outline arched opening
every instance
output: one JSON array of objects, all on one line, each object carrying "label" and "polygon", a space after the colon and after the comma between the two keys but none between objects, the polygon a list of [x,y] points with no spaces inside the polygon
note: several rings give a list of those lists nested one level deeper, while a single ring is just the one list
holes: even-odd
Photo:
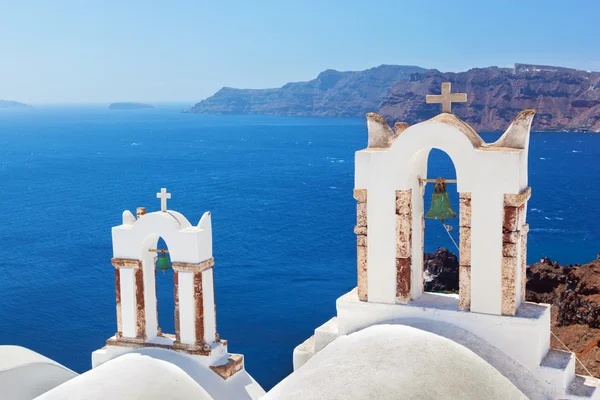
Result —
[{"label": "arched opening", "polygon": [[[156,277],[156,296],[157,300],[158,328],[159,332],[174,334],[175,332],[174,319],[174,312],[175,308],[174,299],[174,284],[173,269],[166,270],[156,270],[155,279]],[[168,250],[167,245],[163,239],[159,238],[156,249],[161,249]],[[168,259],[170,264],[170,253],[166,253],[165,255]],[[159,253],[155,253],[155,257],[162,255]]]},{"label": "arched opening", "polygon": [[145,328],[146,340],[151,341],[158,336],[175,332],[174,321],[174,292],[173,269],[157,270],[156,266],[157,260],[161,253],[155,250],[166,250],[165,256],[168,258],[170,265],[170,254],[166,242],[159,236],[155,234],[148,237],[144,242],[141,256],[143,267],[144,291]]},{"label": "arched opening", "polygon": [[[423,282],[423,287],[425,292],[459,293],[459,254],[460,238],[459,215],[460,202],[456,183],[446,183],[446,188],[452,209],[456,212],[456,218],[445,220],[444,224],[439,220],[425,218],[424,239]],[[432,148],[429,154],[427,162],[427,178],[434,179],[441,177],[454,180],[457,176],[455,167],[449,155],[440,149]],[[429,182],[424,185],[424,215],[431,209],[435,183]]]}]

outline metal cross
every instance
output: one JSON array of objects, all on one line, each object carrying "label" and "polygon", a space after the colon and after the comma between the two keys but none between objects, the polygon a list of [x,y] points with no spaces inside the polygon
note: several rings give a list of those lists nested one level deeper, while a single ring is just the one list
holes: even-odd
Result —
[{"label": "metal cross", "polygon": [[451,93],[451,82],[443,82],[442,85],[442,91],[441,95],[426,95],[426,103],[431,104],[442,104],[442,113],[451,113],[451,106],[453,102],[467,102],[467,93]]},{"label": "metal cross", "polygon": [[171,194],[167,192],[166,188],[161,188],[160,192],[156,194],[156,197],[161,199],[161,211],[166,213],[167,209],[167,199],[171,199]]}]

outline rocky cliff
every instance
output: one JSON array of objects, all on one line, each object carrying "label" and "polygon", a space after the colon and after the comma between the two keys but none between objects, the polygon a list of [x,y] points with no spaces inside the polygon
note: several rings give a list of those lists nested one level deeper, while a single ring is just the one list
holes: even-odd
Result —
[{"label": "rocky cliff", "polygon": [[376,111],[387,119],[390,123],[402,121],[412,124],[428,119],[440,112],[440,106],[436,104],[425,104],[426,94],[439,94],[442,81],[452,82],[453,92],[465,92],[469,95],[467,104],[454,104],[453,112],[479,130],[505,130],[519,111],[530,108],[537,109],[533,130],[600,131],[600,73],[557,67],[516,64],[514,68],[480,68],[458,73],[445,73],[435,70],[426,70],[420,67],[392,66],[386,65],[364,71],[355,72],[323,71],[316,79],[306,82],[289,83],[278,89],[242,89],[224,88],[211,97],[196,104],[189,112],[194,113],[240,114],[261,114],[309,116],[364,117],[366,112]]},{"label": "rocky cliff", "polygon": [[209,98],[198,103],[187,112],[193,113],[218,114],[259,114],[309,116],[363,117],[366,113],[378,109],[380,102],[397,82],[408,79],[416,73],[423,73],[428,71],[420,67],[383,65],[369,70],[354,72],[341,72],[334,70],[327,70],[319,74],[317,78],[310,81],[289,83],[278,89],[245,89],[223,88]]},{"label": "rocky cliff", "polygon": [[411,124],[431,118],[440,112],[440,106],[436,104],[426,104],[424,99],[427,94],[439,94],[442,81],[452,82],[452,92],[465,92],[468,96],[468,103],[453,104],[453,112],[478,130],[505,130],[516,115],[524,109],[535,109],[537,113],[533,125],[533,130],[590,131],[600,131],[600,73],[549,67],[538,67],[521,64],[517,64],[513,70],[495,67],[475,69],[459,73],[442,73],[436,70],[431,70],[426,73],[415,75],[412,80],[399,82],[394,86],[381,104],[379,113],[390,122],[403,121]]}]

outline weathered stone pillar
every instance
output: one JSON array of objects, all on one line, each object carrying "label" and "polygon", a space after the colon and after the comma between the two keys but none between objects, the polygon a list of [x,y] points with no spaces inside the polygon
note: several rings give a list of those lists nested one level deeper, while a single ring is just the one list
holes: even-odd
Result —
[{"label": "weathered stone pillar", "polygon": [[520,265],[521,271],[521,302],[526,302],[526,289],[527,277],[526,273],[527,267],[527,240],[529,229],[529,224],[524,223],[521,228],[521,267]]},{"label": "weathered stone pillar", "polygon": [[204,344],[204,311],[203,290],[202,271],[198,272],[194,272],[193,278],[194,280],[194,292],[195,314],[195,336],[196,344]]},{"label": "weathered stone pillar", "polygon": [[175,312],[176,346],[201,347],[216,341],[216,326],[214,296],[213,273],[214,258],[198,263],[191,263],[173,262],[175,291]]},{"label": "weathered stone pillar", "polygon": [[145,304],[144,290],[143,269],[139,268],[135,270],[134,281],[136,297],[136,325],[137,329],[136,332],[137,333],[136,337],[145,340],[146,336],[146,327]]},{"label": "weathered stone pillar", "polygon": [[173,270],[174,290],[174,319],[175,333],[176,341],[179,342],[181,341],[180,328],[180,323],[179,300],[179,275],[177,270]]},{"label": "weathered stone pillar", "polygon": [[524,236],[521,231],[525,221],[526,203],[532,193],[529,187],[518,195],[510,194],[504,194],[503,240],[502,251],[503,258],[502,265],[502,298],[501,311],[503,315],[515,315],[520,303],[524,301],[523,290],[527,280],[523,278],[523,264],[526,264],[526,232]]},{"label": "weathered stone pillar", "polygon": [[145,313],[144,288],[142,262],[139,260],[112,258],[112,264],[115,268],[116,293],[117,311],[117,332],[116,336],[118,340],[124,338],[141,342],[145,340]]},{"label": "weathered stone pillar", "polygon": [[459,278],[459,308],[465,310],[470,310],[471,302],[471,192],[461,192],[459,195],[459,233],[460,237]]},{"label": "weathered stone pillar", "polygon": [[367,193],[366,189],[354,189],[354,197],[357,201],[357,224],[355,227],[354,231],[357,236],[357,280],[357,288],[359,300],[364,301],[368,301],[367,261]]},{"label": "weathered stone pillar", "polygon": [[412,190],[397,190],[396,192],[396,301],[403,303],[408,303],[411,299],[411,270],[412,264],[411,260],[412,244],[412,221],[411,206]]}]

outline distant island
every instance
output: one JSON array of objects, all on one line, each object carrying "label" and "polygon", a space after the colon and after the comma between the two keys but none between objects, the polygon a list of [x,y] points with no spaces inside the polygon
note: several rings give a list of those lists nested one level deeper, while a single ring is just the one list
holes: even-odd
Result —
[{"label": "distant island", "polygon": [[32,108],[32,106],[30,105],[14,101],[2,100],[0,100],[0,109],[21,109]]},{"label": "distant island", "polygon": [[132,102],[116,102],[118,103],[113,103],[109,105],[109,109],[112,110],[126,110],[143,109],[154,108],[154,106],[149,104]]},{"label": "distant island", "polygon": [[225,87],[185,112],[204,114],[259,114],[297,116],[322,116],[363,118],[367,112],[378,112],[391,124],[400,121],[412,124],[431,118],[440,112],[439,105],[425,103],[425,95],[430,94],[439,94],[442,81],[452,82],[452,92],[465,92],[468,96],[468,103],[454,105],[453,112],[476,129],[494,131],[505,130],[520,110],[532,108],[537,110],[532,129],[547,131],[589,131],[600,132],[600,72],[585,71],[567,68],[527,64],[515,64],[514,68],[487,67],[456,73],[443,73],[434,69],[430,70],[415,66],[403,66],[385,65],[363,71],[342,72],[334,70],[326,70],[310,81],[289,83],[280,88],[270,89],[238,89]]}]

